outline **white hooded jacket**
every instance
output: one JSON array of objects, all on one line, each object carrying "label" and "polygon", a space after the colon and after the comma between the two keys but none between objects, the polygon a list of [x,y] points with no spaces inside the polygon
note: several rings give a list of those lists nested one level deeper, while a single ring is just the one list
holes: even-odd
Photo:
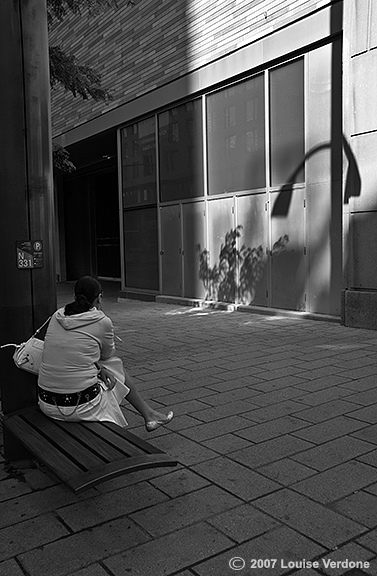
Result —
[{"label": "white hooded jacket", "polygon": [[50,321],[46,334],[43,354],[39,374],[38,384],[45,390],[58,393],[69,393],[83,390],[96,383],[98,372],[96,365],[100,360],[106,360],[113,356],[115,352],[114,333],[112,321],[102,311],[92,308],[84,313],[68,316],[64,315],[64,307],[55,312]]}]

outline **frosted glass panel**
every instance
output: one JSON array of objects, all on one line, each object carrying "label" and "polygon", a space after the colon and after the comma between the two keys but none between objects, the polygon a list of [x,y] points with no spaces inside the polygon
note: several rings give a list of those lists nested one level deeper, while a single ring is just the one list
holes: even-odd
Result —
[{"label": "frosted glass panel", "polygon": [[160,194],[161,202],[203,196],[203,148],[202,125],[202,104],[200,99],[175,107],[158,115],[159,137]]},{"label": "frosted glass panel", "polygon": [[264,75],[259,75],[254,78],[220,91],[208,97],[207,102],[208,165],[209,185],[209,195],[242,190],[249,190],[265,187],[265,140],[264,117]]},{"label": "frosted glass panel", "polygon": [[126,286],[129,287],[158,290],[159,285],[158,276],[158,251],[157,228],[157,211],[156,207],[125,211],[124,215],[125,247]]},{"label": "frosted glass panel", "polygon": [[155,119],[152,117],[122,129],[121,135],[123,205],[126,207],[151,204],[155,204],[157,200],[156,193],[156,152],[155,129]]},{"label": "frosted glass panel", "polygon": [[303,58],[270,71],[270,117],[271,185],[277,186],[295,182],[302,182],[304,178],[303,162],[304,158],[304,71]]}]

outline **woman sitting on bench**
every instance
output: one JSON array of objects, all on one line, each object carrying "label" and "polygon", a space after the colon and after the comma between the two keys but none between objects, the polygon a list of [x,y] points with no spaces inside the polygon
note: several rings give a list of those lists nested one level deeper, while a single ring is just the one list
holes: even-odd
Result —
[{"label": "woman sitting on bench", "polygon": [[77,281],[75,287],[75,301],[58,310],[53,314],[46,333],[42,361],[39,373],[38,386],[39,406],[46,415],[55,419],[69,421],[111,421],[123,427],[128,425],[119,405],[124,397],[144,418],[147,431],[152,431],[170,422],[173,417],[173,411],[165,415],[154,410],[141,398],[130,375],[125,371],[121,359],[115,356],[115,347],[113,323],[100,309],[102,291],[100,283],[96,279],[85,275]]}]

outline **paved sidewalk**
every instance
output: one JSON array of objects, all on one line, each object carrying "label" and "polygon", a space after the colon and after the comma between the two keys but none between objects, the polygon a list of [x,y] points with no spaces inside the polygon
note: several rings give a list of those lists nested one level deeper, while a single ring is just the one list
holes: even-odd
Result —
[{"label": "paved sidewalk", "polygon": [[[170,426],[148,435],[135,411],[125,410],[131,429],[178,459],[179,467],[134,473],[102,484],[76,497],[37,463],[21,462],[9,467],[0,454],[0,576],[179,576],[277,575],[294,573],[298,576],[377,575],[377,332],[351,329],[332,323],[281,316],[270,316],[124,300],[118,303],[114,295],[105,291],[104,309],[113,319],[117,334],[124,340],[117,350],[136,379],[143,397],[162,410],[173,408],[176,416]],[[59,300],[68,300],[65,286],[59,288]]]}]

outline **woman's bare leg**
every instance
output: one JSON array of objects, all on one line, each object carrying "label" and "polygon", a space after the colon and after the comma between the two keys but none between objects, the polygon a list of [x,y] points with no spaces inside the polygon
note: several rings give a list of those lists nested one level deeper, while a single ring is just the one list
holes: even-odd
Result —
[{"label": "woman's bare leg", "polygon": [[129,389],[130,391],[125,398],[142,416],[146,422],[157,421],[163,421],[167,419],[167,415],[159,412],[150,407],[141,397],[136,387],[133,379],[125,369],[125,384]]}]

